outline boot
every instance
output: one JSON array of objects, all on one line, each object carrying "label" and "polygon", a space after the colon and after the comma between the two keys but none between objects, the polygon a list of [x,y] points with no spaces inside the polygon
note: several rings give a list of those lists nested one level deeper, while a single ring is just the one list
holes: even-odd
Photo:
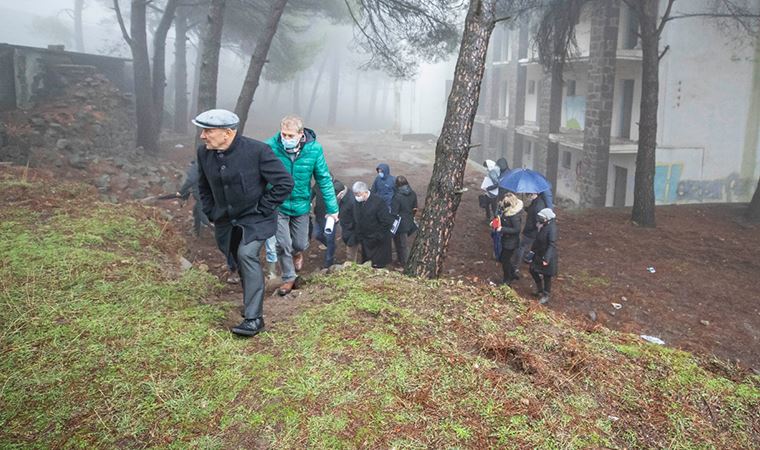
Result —
[{"label": "boot", "polygon": [[232,333],[241,336],[245,336],[249,337],[257,334],[264,330],[264,326],[265,328],[263,317],[261,317],[254,319],[247,319],[237,326],[231,329]]}]

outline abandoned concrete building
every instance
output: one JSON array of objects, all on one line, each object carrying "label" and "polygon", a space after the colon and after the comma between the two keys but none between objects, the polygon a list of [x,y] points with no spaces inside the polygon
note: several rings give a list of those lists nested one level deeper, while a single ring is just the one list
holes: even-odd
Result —
[{"label": "abandoned concrete building", "polygon": [[46,48],[38,48],[0,43],[0,111],[30,108],[36,102],[45,101],[59,92],[68,75],[84,76],[96,73],[102,74],[123,93],[133,93],[130,60],[121,58],[67,51],[61,46],[50,46]]},{"label": "abandoned concrete building", "polygon": [[[506,157],[511,167],[527,167],[546,173],[560,196],[582,206],[632,206],[638,131],[642,54],[636,33],[638,25],[635,17],[623,2],[605,2],[606,7],[593,7],[593,3],[583,10],[576,31],[579,53],[564,67],[560,133],[549,133],[551,77],[539,63],[530,35],[531,23],[499,24],[492,35],[472,142],[483,144],[471,151],[470,158],[479,164],[485,159]],[[757,183],[760,121],[760,45],[735,38],[717,26],[714,19],[692,18],[668,22],[662,35],[661,48],[669,47],[660,64],[660,80],[655,187],[657,204],[748,201]],[[680,13],[696,12],[705,7],[705,0],[679,4]]]}]

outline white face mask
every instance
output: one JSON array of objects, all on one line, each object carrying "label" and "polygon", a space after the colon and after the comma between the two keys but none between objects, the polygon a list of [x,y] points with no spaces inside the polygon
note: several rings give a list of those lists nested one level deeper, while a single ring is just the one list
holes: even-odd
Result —
[{"label": "white face mask", "polygon": [[359,196],[355,196],[355,200],[360,203],[365,201],[365,199],[362,195],[361,197]]}]

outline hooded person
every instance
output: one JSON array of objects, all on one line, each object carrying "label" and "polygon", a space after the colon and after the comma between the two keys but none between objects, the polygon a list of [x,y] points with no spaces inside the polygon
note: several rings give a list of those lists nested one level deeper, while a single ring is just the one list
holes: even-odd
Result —
[{"label": "hooded person", "polygon": [[532,250],[534,253],[530,268],[530,272],[536,284],[536,293],[540,298],[540,303],[545,304],[549,302],[552,285],[552,278],[557,275],[558,269],[558,261],[557,242],[558,236],[556,222],[556,216],[553,210],[549,208],[544,208],[537,213],[537,223],[538,232],[532,246]]},{"label": "hooded person", "polygon": [[325,201],[327,216],[338,222],[338,205],[331,177],[322,146],[316,139],[316,133],[308,128],[304,128],[303,121],[300,117],[290,115],[282,118],[280,131],[270,138],[267,143],[292,177],[294,184],[291,195],[278,207],[276,240],[278,256],[282,273],[282,284],[277,292],[282,296],[287,295],[294,287],[297,275],[303,264],[303,253],[309,246],[309,216],[312,198],[311,191],[313,178]]},{"label": "hooded person", "polygon": [[519,245],[519,240],[522,223],[521,213],[523,208],[523,203],[514,193],[507,193],[501,201],[500,206],[501,213],[500,218],[500,226],[495,230],[501,235],[501,252],[499,259],[501,263],[503,275],[502,283],[509,285],[517,278],[515,275],[515,268],[512,262],[512,255]]},{"label": "hooded person", "polygon": [[277,207],[290,195],[294,183],[282,163],[265,143],[242,136],[236,131],[240,119],[230,111],[216,109],[200,113],[192,122],[201,129],[200,138],[204,143],[197,148],[198,188],[204,213],[215,226],[214,230],[217,244],[228,260],[234,260],[238,269],[243,289],[244,321],[230,330],[237,335],[252,336],[264,330],[263,308],[264,290],[264,279],[259,257],[260,251],[266,239],[275,234],[277,226]]},{"label": "hooded person", "polygon": [[500,170],[494,161],[490,160],[485,160],[483,164],[487,171],[487,172],[481,184],[481,189],[485,192],[479,196],[479,206],[485,210],[486,221],[490,221],[496,214],[497,206],[498,208],[499,180]]},{"label": "hooded person", "polygon": [[506,159],[502,157],[497,160],[496,163],[497,169],[493,170],[494,174],[498,169],[498,178],[496,182],[499,192],[499,198],[502,198],[504,194],[508,192],[507,190],[499,186],[499,182],[510,170],[508,163]]},{"label": "hooded person", "polygon": [[395,192],[395,177],[391,175],[389,165],[381,162],[376,168],[377,175],[371,187],[370,191],[380,197],[385,202],[390,212],[392,199]]},{"label": "hooded person", "polygon": [[393,239],[396,250],[398,263],[404,267],[408,258],[409,251],[407,239],[409,235],[416,231],[417,227],[414,221],[414,217],[417,211],[417,196],[404,176],[398,176],[396,179],[396,192],[393,197],[391,207],[391,216],[400,218],[400,222]]}]

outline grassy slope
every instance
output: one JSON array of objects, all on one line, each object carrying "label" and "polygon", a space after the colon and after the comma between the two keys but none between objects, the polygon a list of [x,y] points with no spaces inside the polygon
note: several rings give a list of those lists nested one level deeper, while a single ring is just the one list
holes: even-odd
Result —
[{"label": "grassy slope", "polygon": [[237,339],[220,326],[228,310],[201,302],[216,289],[216,280],[194,269],[178,277],[165,270],[164,255],[182,246],[152,210],[95,203],[84,186],[29,184],[5,180],[0,186],[0,447],[108,447],[113,446],[329,448],[382,447],[415,448],[443,447],[586,448],[591,447],[752,448],[760,439],[760,378],[747,376],[717,361],[701,361],[683,352],[639,342],[636,338],[599,328],[584,329],[512,295],[511,291],[433,281],[423,282],[360,267],[312,280],[305,292],[311,303],[291,321],[251,340]]}]

